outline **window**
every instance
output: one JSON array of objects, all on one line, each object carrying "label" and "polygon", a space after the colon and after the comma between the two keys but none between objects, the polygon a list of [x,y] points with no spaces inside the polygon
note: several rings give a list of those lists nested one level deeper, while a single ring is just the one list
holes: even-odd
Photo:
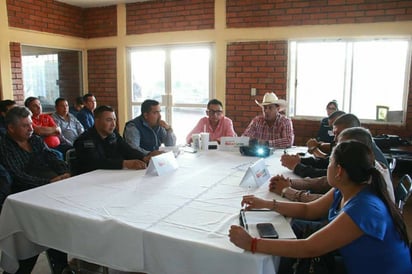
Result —
[{"label": "window", "polygon": [[74,102],[76,97],[80,95],[82,91],[81,65],[82,55],[80,51],[22,45],[22,65],[24,93],[25,98],[32,96],[39,98],[42,104],[43,112],[51,112],[55,111],[54,102],[58,97],[63,96],[70,102]]},{"label": "window", "polygon": [[42,55],[36,55],[22,56],[24,90],[25,98],[32,96],[37,97],[41,100],[44,110],[54,110],[54,99],[59,97],[58,76],[58,59],[57,54],[46,54]]},{"label": "window", "polygon": [[195,46],[170,46],[150,48],[135,48],[129,50],[130,66],[131,108],[130,119],[140,115],[140,106],[143,101],[147,99],[153,99],[159,101],[162,107],[162,118],[172,125],[177,138],[177,144],[183,144],[187,135],[205,113],[206,105],[212,95],[212,78],[211,74],[212,68],[211,56],[212,48],[210,45],[199,45]]},{"label": "window", "polygon": [[341,109],[347,112],[353,113],[363,120],[376,120],[376,106],[383,106],[388,107],[389,112],[405,112],[409,78],[410,56],[410,41],[405,39],[374,39],[376,40],[320,41],[294,41],[290,43],[289,100],[291,116],[309,116],[322,117],[326,116],[326,103],[332,100],[337,100]]}]

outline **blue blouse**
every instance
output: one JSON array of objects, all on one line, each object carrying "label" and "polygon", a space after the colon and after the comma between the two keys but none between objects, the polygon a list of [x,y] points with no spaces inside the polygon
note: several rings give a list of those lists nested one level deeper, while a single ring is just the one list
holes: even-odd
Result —
[{"label": "blue blouse", "polygon": [[[395,273],[398,274],[412,274],[412,266],[409,248],[402,240],[395,227],[389,212],[385,205],[376,195],[372,194],[368,188],[365,188],[354,197],[348,201],[342,209],[356,224],[364,233],[364,235],[340,249],[348,273],[353,274],[357,273],[362,274],[366,273],[383,274]],[[329,221],[333,220],[340,212],[339,207],[342,197],[340,190],[335,190],[333,204],[329,211]]]}]

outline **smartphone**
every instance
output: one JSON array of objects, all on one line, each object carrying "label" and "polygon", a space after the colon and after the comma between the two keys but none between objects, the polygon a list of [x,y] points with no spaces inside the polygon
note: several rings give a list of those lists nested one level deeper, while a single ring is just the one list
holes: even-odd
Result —
[{"label": "smartphone", "polygon": [[260,223],[256,224],[257,229],[261,238],[269,238],[276,239],[278,238],[278,234],[274,227],[272,223]]}]

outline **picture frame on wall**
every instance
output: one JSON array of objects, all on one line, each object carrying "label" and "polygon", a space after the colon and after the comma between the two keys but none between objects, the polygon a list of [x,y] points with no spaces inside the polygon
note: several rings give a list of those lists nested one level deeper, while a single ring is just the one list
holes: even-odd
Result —
[{"label": "picture frame on wall", "polygon": [[389,111],[389,107],[385,106],[376,106],[376,120],[379,121],[387,121],[388,111]]}]

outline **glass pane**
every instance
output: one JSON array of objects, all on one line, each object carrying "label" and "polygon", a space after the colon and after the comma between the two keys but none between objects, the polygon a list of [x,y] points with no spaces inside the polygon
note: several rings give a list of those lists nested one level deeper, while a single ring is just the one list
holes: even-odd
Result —
[{"label": "glass pane", "polygon": [[338,42],[316,42],[306,43],[297,43],[297,80],[296,115],[309,116],[315,116],[326,117],[326,104],[332,100],[337,100],[339,104],[342,104],[343,98],[344,79],[345,67],[345,44]]},{"label": "glass pane", "polygon": [[360,119],[376,119],[376,105],[389,107],[390,111],[403,109],[403,99],[408,45],[408,41],[366,41],[364,42],[358,42],[354,43],[354,52],[353,75],[351,111],[357,115]]},{"label": "glass pane", "polygon": [[210,49],[205,47],[206,48],[181,48],[172,50],[171,55],[171,72],[172,86],[173,102],[179,104],[184,103],[188,104],[193,103],[207,103],[209,99],[209,73]]},{"label": "glass pane", "polygon": [[165,95],[165,52],[162,50],[139,50],[131,52],[132,98],[132,102],[142,102],[146,99],[153,99],[161,102],[163,93]]},{"label": "glass pane", "polygon": [[186,144],[186,137],[189,132],[193,129],[201,117],[205,116],[205,108],[197,108],[175,107],[172,109],[173,121],[174,121],[172,126],[177,138],[176,144]]},{"label": "glass pane", "polygon": [[140,115],[141,113],[141,106],[139,105],[133,105],[132,108],[132,118],[134,118]]},{"label": "glass pane", "polygon": [[36,55],[22,56],[23,74],[24,92],[25,98],[32,96],[40,98],[44,112],[54,111],[54,100],[59,97],[58,74],[59,76],[58,67],[58,58],[57,54],[47,54],[43,55]]}]

